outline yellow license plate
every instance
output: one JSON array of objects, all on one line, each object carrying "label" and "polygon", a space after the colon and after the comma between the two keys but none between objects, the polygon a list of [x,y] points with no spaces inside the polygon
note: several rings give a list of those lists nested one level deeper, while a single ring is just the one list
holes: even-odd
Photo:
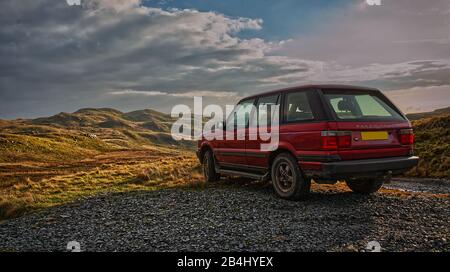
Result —
[{"label": "yellow license plate", "polygon": [[375,140],[388,140],[388,132],[386,131],[379,131],[377,132],[361,132],[361,136],[362,140],[368,141]]}]

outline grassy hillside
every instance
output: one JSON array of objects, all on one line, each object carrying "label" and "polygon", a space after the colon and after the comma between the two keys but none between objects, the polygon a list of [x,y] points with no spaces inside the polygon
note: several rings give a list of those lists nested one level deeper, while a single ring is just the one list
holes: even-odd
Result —
[{"label": "grassy hillside", "polygon": [[46,162],[74,161],[103,152],[111,150],[111,147],[97,139],[93,139],[74,134],[49,134],[41,137],[17,134],[8,134],[0,133],[0,152],[3,156],[0,156],[0,162],[19,162],[23,161]]},{"label": "grassy hillside", "polygon": [[151,110],[144,110],[125,113],[112,109],[102,108],[104,109],[82,109],[73,113],[62,113],[49,117],[26,120],[0,121],[0,151],[3,156],[0,157],[0,162],[39,161],[69,161],[87,157],[107,151],[119,150],[140,149],[152,146],[176,147],[186,149],[192,149],[195,144],[188,142],[180,142],[173,140],[170,134],[170,127],[174,120],[168,115]]},{"label": "grassy hillside", "polygon": [[409,120],[413,121],[421,119],[439,116],[444,116],[450,114],[450,107],[446,107],[448,108],[438,109],[437,110],[430,112],[418,113],[408,114],[407,116]]},{"label": "grassy hillside", "polygon": [[96,156],[91,159],[75,162],[70,164],[64,163],[30,163],[18,165],[0,165],[0,173],[4,172],[0,177],[0,221],[6,219],[17,217],[34,210],[59,205],[85,197],[96,195],[102,193],[153,190],[178,186],[203,186],[203,181],[198,161],[192,153],[182,151],[159,148],[142,151],[127,151],[111,152]]},{"label": "grassy hillside", "polygon": [[82,109],[72,113],[62,113],[49,117],[25,120],[0,121],[0,220],[18,216],[29,211],[73,201],[81,197],[107,192],[119,192],[139,190],[153,190],[157,188],[193,184],[201,182],[198,162],[192,149],[196,146],[191,142],[179,142],[172,139],[170,129],[173,119],[168,115],[151,110],[144,110],[125,113],[112,109],[103,109]]},{"label": "grassy hillside", "polygon": [[423,114],[424,118],[412,121],[415,132],[415,153],[422,158],[418,167],[409,172],[407,175],[423,177],[450,178],[450,112],[447,108],[433,113],[427,113]]}]

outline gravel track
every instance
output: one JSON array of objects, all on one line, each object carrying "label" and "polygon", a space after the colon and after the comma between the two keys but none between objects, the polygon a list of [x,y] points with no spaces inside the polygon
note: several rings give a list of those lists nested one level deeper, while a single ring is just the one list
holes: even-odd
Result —
[{"label": "gravel track", "polygon": [[297,202],[284,201],[276,197],[270,187],[257,184],[246,183],[237,185],[221,184],[199,190],[191,189],[171,189],[149,192],[104,195],[83,200],[72,204],[48,209],[0,224],[0,251],[65,251],[67,243],[74,240],[80,242],[82,251],[364,251],[369,241],[378,241],[384,251],[450,251],[450,202],[448,198],[437,198],[418,194],[411,197],[397,197],[380,193],[370,196],[362,196],[346,192],[334,191],[313,192],[308,200]]},{"label": "gravel track", "polygon": [[440,179],[418,178],[394,178],[390,183],[385,185],[384,187],[389,188],[396,189],[408,192],[426,192],[438,194],[450,194],[450,180],[446,179]]}]

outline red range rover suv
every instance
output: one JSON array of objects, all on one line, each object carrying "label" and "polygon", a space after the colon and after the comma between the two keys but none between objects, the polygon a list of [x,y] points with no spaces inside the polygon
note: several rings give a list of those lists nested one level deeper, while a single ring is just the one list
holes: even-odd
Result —
[{"label": "red range rover suv", "polygon": [[254,133],[247,118],[231,118],[217,125],[218,133],[244,133],[245,140],[232,139],[206,140],[205,133],[198,143],[197,154],[202,164],[205,178],[208,182],[216,181],[223,175],[239,176],[263,180],[271,180],[275,191],[281,198],[293,200],[301,199],[309,193],[312,179],[318,183],[334,184],[338,181],[345,181],[353,192],[367,194],[376,192],[394,174],[400,174],[417,165],[419,158],[414,156],[413,151],[414,135],[410,123],[402,112],[377,89],[339,85],[309,85],[280,90],[249,97],[241,100],[235,109],[234,114],[238,111],[245,111],[250,116],[250,111],[258,111],[258,116],[265,115],[271,122],[269,107],[260,107],[264,105],[279,105],[279,145],[274,151],[261,151],[261,144],[270,141],[255,140],[249,134]]}]

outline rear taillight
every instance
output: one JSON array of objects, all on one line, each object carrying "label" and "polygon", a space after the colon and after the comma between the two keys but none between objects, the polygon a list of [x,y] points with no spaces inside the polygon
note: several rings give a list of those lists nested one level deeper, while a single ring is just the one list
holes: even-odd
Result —
[{"label": "rear taillight", "polygon": [[349,131],[322,131],[321,136],[322,149],[331,149],[346,148],[351,147],[352,139],[352,133]]},{"label": "rear taillight", "polygon": [[414,134],[412,129],[403,129],[398,131],[400,132],[398,133],[399,137],[399,142],[403,145],[413,145],[414,141]]}]

